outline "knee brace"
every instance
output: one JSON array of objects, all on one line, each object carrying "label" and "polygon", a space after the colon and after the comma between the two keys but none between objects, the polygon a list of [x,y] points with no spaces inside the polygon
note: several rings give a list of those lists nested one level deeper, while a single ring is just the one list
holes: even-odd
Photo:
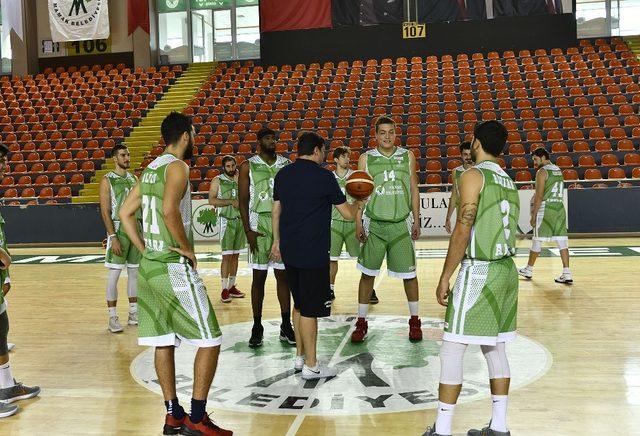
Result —
[{"label": "knee brace", "polygon": [[446,341],[443,341],[440,351],[441,371],[440,383],[450,385],[461,385],[463,380],[463,358],[467,345],[463,344]]},{"label": "knee brace", "polygon": [[108,271],[108,275],[106,293],[106,297],[107,301],[117,301],[118,297],[118,293],[117,286],[121,271],[120,269],[110,268]]},{"label": "knee brace", "polygon": [[538,253],[541,251],[542,245],[541,241],[536,238],[533,238],[532,241],[531,251]]},{"label": "knee brace", "polygon": [[505,342],[499,342],[494,346],[489,346],[483,345],[481,348],[487,362],[489,375],[490,379],[510,378],[510,370],[508,361],[505,350]]},{"label": "knee brace", "polygon": [[557,247],[561,250],[570,248],[569,247],[568,242],[568,238],[564,238],[556,240]]}]

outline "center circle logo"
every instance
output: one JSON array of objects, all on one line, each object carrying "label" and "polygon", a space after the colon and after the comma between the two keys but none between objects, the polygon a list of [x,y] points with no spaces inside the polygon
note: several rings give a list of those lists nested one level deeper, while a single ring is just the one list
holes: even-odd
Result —
[{"label": "center circle logo", "polygon": [[[318,353],[320,361],[327,362],[338,370],[338,376],[330,380],[305,381],[292,369],[296,349],[279,341],[279,320],[264,321],[264,346],[252,350],[248,345],[252,322],[222,325],[223,339],[218,368],[208,399],[213,408],[244,412],[283,414],[350,415],[410,411],[437,407],[440,368],[438,335],[441,337],[442,319],[422,318],[425,337],[421,342],[413,343],[408,340],[408,326],[406,317],[378,316],[369,318],[369,333],[364,343],[352,344],[349,337],[356,317],[340,315],[319,320]],[[536,380],[547,372],[552,362],[550,353],[541,344],[519,335],[517,340],[507,345],[513,379],[511,385],[512,390],[520,388]],[[465,355],[464,382],[459,403],[479,400],[490,396],[485,359],[478,346],[469,346]],[[193,361],[197,348],[183,345],[175,352],[177,393],[181,400],[188,402],[191,396],[193,379]],[[137,383],[162,396],[154,368],[154,350],[149,348],[136,357],[131,365],[131,372]]]},{"label": "center circle logo", "polygon": [[217,236],[219,231],[217,224],[217,213],[216,208],[206,203],[203,203],[195,208],[192,214],[192,227],[194,232],[200,236],[208,238],[213,238]]}]

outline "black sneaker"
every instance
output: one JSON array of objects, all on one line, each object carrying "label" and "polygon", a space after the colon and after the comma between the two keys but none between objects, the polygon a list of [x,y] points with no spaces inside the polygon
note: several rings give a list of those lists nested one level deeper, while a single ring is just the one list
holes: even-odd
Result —
[{"label": "black sneaker", "polygon": [[255,324],[252,328],[251,338],[249,340],[249,347],[254,348],[256,348],[262,346],[263,342],[263,335],[264,329],[262,325],[260,324]]},{"label": "black sneaker", "polygon": [[282,324],[280,327],[280,334],[279,338],[281,342],[285,342],[289,344],[290,345],[296,345],[296,341],[294,332],[292,326],[289,324]]},{"label": "black sneaker", "polygon": [[379,302],[379,300],[376,294],[375,288],[372,292],[370,300],[370,304],[378,304]]},{"label": "black sneaker", "polygon": [[17,401],[32,398],[36,396],[40,393],[40,387],[36,386],[30,387],[24,385],[20,382],[16,382],[14,378],[15,385],[11,387],[3,389],[0,389],[0,402],[7,404]]}]

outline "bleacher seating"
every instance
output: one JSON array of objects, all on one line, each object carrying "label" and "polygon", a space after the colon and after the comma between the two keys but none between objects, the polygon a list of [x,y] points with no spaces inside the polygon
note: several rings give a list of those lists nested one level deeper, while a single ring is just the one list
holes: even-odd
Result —
[{"label": "bleacher seating", "polygon": [[131,70],[121,63],[115,67],[111,65],[59,68],[55,72],[49,69],[42,74],[12,79],[6,76],[0,78],[0,138],[11,150],[9,168],[0,186],[0,197],[4,198],[5,204],[68,203],[72,195],[77,195],[83,184],[89,181],[95,170],[103,164],[110,148],[120,142],[162,95],[181,72],[181,67],[168,67]]},{"label": "bleacher seating", "polygon": [[[296,157],[295,140],[298,130],[314,129],[327,140],[331,148],[343,145],[350,147],[353,166],[361,152],[374,145],[372,123],[376,116],[387,114],[398,122],[398,143],[406,144],[418,158],[420,182],[434,185],[451,182],[450,170],[460,164],[458,144],[469,137],[477,120],[501,119],[509,131],[509,144],[500,164],[527,190],[535,175],[529,151],[542,146],[553,152],[553,158],[563,169],[570,188],[638,185],[640,173],[640,118],[637,114],[640,101],[640,63],[620,38],[582,40],[578,48],[543,50],[449,56],[435,56],[361,61],[273,67],[255,66],[251,63],[221,63],[185,111],[195,117],[197,150],[190,176],[194,190],[204,191],[210,179],[218,174],[223,154],[236,153],[241,161],[251,154],[259,128],[267,126],[279,132],[277,151]],[[159,146],[145,163],[163,150]]]}]

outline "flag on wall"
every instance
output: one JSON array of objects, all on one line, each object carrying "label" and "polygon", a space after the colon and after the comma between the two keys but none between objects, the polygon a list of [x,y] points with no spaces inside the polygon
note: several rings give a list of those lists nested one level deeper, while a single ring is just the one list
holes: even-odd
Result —
[{"label": "flag on wall", "polygon": [[259,2],[260,10],[260,28],[261,32],[277,31],[301,29],[327,28],[332,27],[331,12],[331,0],[262,0]]},{"label": "flag on wall", "polygon": [[143,29],[146,33],[150,33],[149,8],[149,4],[147,0],[128,0],[128,35],[130,35],[139,27]]},{"label": "flag on wall", "polygon": [[49,16],[52,40],[56,42],[102,39],[108,38],[110,34],[109,21],[108,0],[48,0]]},{"label": "flag on wall", "polygon": [[358,25],[365,26],[381,24],[394,24],[404,22],[404,0],[332,0],[332,8],[333,26],[351,26]]},{"label": "flag on wall", "polygon": [[0,15],[2,18],[3,23],[2,30],[2,40],[5,41],[9,36],[11,30],[14,30],[18,37],[22,40],[24,39],[22,8],[22,0],[1,0],[0,3],[1,8]]}]

